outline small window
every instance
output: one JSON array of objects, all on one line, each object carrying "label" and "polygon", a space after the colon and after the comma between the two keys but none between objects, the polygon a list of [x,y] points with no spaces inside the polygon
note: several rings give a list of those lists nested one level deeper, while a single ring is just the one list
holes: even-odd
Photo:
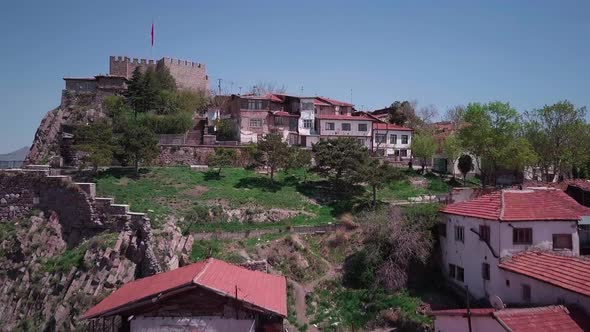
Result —
[{"label": "small window", "polygon": [[326,130],[335,130],[335,123],[328,122],[327,124],[326,122]]},{"label": "small window", "polygon": [[459,281],[464,282],[464,269],[461,267],[457,267],[457,275],[456,279]]},{"label": "small window", "polygon": [[250,119],[250,127],[256,128],[258,127],[262,127],[263,123],[262,119]]},{"label": "small window", "polygon": [[366,132],[367,130],[367,124],[358,124],[358,131],[361,132]]},{"label": "small window", "polygon": [[408,156],[407,151],[406,149],[401,149],[403,150],[399,150],[399,155],[402,157],[406,157]]},{"label": "small window", "polygon": [[443,237],[446,237],[447,235],[447,227],[446,223],[439,223],[438,225],[439,235]]},{"label": "small window", "polygon": [[480,224],[479,229],[480,240],[485,242],[488,243],[490,242],[490,227],[486,225],[481,225]]},{"label": "small window", "polygon": [[553,249],[556,250],[563,249],[567,249],[571,250],[573,249],[572,240],[572,235],[570,234],[553,234]]},{"label": "small window", "polygon": [[304,128],[308,129],[312,128],[313,121],[310,119],[305,119],[304,118],[303,123]]},{"label": "small window", "polygon": [[462,226],[456,226],[454,227],[455,233],[455,241],[459,241],[464,243],[464,227]]},{"label": "small window", "polygon": [[524,284],[522,284],[522,298],[523,302],[531,302],[531,289],[530,285]]},{"label": "small window", "polygon": [[395,134],[390,134],[390,144],[397,144],[397,135]]},{"label": "small window", "polygon": [[456,266],[453,264],[449,264],[449,277],[454,278],[452,279],[456,278]]},{"label": "small window", "polygon": [[532,228],[513,228],[513,244],[528,245],[532,244]]},{"label": "small window", "polygon": [[342,123],[341,125],[342,131],[351,131],[351,124],[349,123]]},{"label": "small window", "polygon": [[510,280],[508,279],[505,280],[506,287],[510,287]]},{"label": "small window", "polygon": [[482,263],[482,278],[485,280],[490,280],[490,265],[487,263]]},{"label": "small window", "polygon": [[376,143],[380,144],[381,143],[385,143],[386,141],[386,135],[384,134],[376,134],[375,139],[376,139]]},{"label": "small window", "polygon": [[408,144],[408,135],[403,135],[401,136],[402,144]]},{"label": "small window", "polygon": [[363,138],[358,138],[358,142],[363,146],[365,146],[366,140]]}]

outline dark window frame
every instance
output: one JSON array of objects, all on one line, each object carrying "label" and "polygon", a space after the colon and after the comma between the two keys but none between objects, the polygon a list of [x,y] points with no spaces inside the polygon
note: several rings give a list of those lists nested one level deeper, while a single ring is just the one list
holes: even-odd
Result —
[{"label": "dark window frame", "polygon": [[533,229],[531,228],[513,228],[513,245],[532,245],[533,241]]},{"label": "dark window frame", "polygon": [[361,132],[367,132],[368,130],[368,125],[365,123],[359,123],[357,127],[358,131]]},{"label": "dark window frame", "polygon": [[489,244],[490,242],[490,238],[491,230],[489,225],[479,225],[479,230],[480,240],[484,242]]},{"label": "dark window frame", "polygon": [[464,226],[454,226],[454,237],[455,241],[459,241],[460,242],[465,243],[465,230]]},{"label": "dark window frame", "polygon": [[449,277],[453,278],[454,280],[456,277],[456,270],[457,266],[453,264],[449,264]]},{"label": "dark window frame", "polygon": [[485,263],[482,263],[482,278],[485,280],[490,280],[490,265],[491,264],[483,262]]},{"label": "dark window frame", "polygon": [[407,135],[401,135],[401,142],[402,140],[401,144],[408,144],[409,138],[409,136]]},{"label": "dark window frame", "polygon": [[464,282],[464,268],[457,266],[457,275],[456,280],[461,281],[459,282]]},{"label": "dark window frame", "polygon": [[[552,234],[552,246],[553,250],[565,250],[563,249],[569,250],[573,250],[573,241],[572,234],[570,233],[559,233],[557,234]],[[555,244],[559,241],[556,240],[558,236],[564,236],[568,238],[569,244],[567,247],[562,246],[558,247],[557,248]]]},{"label": "dark window frame", "polygon": [[[352,129],[351,123],[341,123],[341,130],[344,131],[351,131]],[[346,129],[345,127],[346,125]]]}]

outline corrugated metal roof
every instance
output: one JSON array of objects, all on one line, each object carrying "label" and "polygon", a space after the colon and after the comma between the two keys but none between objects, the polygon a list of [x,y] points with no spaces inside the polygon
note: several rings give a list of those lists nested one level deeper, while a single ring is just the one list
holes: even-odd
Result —
[{"label": "corrugated metal roof", "polygon": [[117,312],[138,301],[147,300],[160,294],[179,289],[186,286],[197,285],[228,297],[236,298],[236,286],[238,293],[238,299],[267,311],[272,312],[284,317],[287,315],[286,298],[286,280],[283,276],[273,275],[248,269],[211,258],[204,261],[198,262],[187,266],[130,282],[112,293],[98,304],[87,311],[82,317],[84,319],[93,318]]}]

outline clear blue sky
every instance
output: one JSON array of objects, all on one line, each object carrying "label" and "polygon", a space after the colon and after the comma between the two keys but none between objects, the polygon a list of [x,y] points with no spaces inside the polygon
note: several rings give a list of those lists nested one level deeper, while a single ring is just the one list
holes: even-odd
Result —
[{"label": "clear blue sky", "polygon": [[2,34],[0,53],[0,154],[31,143],[37,126],[45,113],[58,105],[64,76],[82,76],[108,72],[108,55],[125,55],[133,57],[149,57],[149,29],[153,17],[156,27],[155,58],[169,56],[202,62],[207,65],[211,84],[215,86],[217,77],[233,83],[234,91],[239,86],[248,87],[259,81],[270,81],[287,86],[289,92],[299,93],[302,85],[306,94],[318,94],[349,101],[352,88],[354,104],[367,109],[383,107],[395,100],[417,100],[419,106],[435,105],[441,114],[450,106],[476,101],[485,102],[495,100],[508,101],[521,112],[567,98],[578,106],[590,105],[590,1],[385,1],[160,1],[22,1],[0,2],[0,30]]}]

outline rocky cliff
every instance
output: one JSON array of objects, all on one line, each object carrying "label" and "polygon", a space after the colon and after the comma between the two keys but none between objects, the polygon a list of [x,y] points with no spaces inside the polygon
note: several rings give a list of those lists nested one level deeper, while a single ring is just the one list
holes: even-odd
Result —
[{"label": "rocky cliff", "polygon": [[152,231],[149,220],[144,214],[130,212],[128,205],[114,204],[113,199],[95,197],[93,184],[72,182],[68,177],[52,176],[30,172],[0,173],[0,280],[0,330],[38,330],[55,331],[84,330],[87,326],[76,318],[85,310],[128,281],[187,263],[193,239],[182,235],[174,225],[168,223],[158,234]]}]

